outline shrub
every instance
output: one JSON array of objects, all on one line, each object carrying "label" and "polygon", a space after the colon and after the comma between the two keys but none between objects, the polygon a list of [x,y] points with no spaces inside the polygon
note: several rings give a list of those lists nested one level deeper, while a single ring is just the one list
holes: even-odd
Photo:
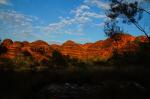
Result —
[{"label": "shrub", "polygon": [[14,65],[12,61],[12,60],[5,58],[0,58],[0,70],[13,70],[14,69]]},{"label": "shrub", "polygon": [[16,56],[12,61],[15,67],[13,68],[17,71],[20,71],[33,70],[34,66],[35,65],[33,60],[32,57],[27,56],[29,57],[27,57],[22,54],[17,56]]},{"label": "shrub", "polygon": [[1,44],[1,39],[0,42],[0,54],[2,54],[7,52],[7,48]]}]

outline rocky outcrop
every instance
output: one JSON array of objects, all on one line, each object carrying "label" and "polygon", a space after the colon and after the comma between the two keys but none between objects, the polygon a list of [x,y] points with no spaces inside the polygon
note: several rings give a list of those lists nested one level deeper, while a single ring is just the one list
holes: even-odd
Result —
[{"label": "rocky outcrop", "polygon": [[23,44],[25,45],[22,49],[21,51],[24,52],[30,53],[31,56],[37,61],[48,60],[48,57],[51,56],[52,52],[52,50],[49,46],[48,43],[45,42],[41,40],[40,40],[33,42],[29,44],[27,42]]},{"label": "rocky outcrop", "polygon": [[87,48],[93,44],[94,43],[84,43],[86,44],[82,44],[81,47],[86,50]]},{"label": "rocky outcrop", "polygon": [[138,42],[136,43],[141,42],[147,42],[148,41],[147,37],[143,36],[139,36],[135,38],[135,42]]},{"label": "rocky outcrop", "polygon": [[13,41],[9,39],[5,39],[2,43],[2,46],[5,46],[7,49],[7,51],[5,55],[4,56],[4,57],[9,58],[13,58],[19,54],[20,54],[22,46],[22,43],[18,41],[14,42]]},{"label": "rocky outcrop", "polygon": [[138,42],[146,42],[147,40],[148,39],[144,36],[135,37],[131,35],[127,34],[119,34],[115,35],[111,36],[113,37],[108,38],[105,40],[101,40],[94,43],[79,44],[74,42],[70,40],[61,45],[54,44],[50,45],[47,43],[41,40],[40,40],[33,42],[30,43],[26,41],[20,42],[13,42],[13,41],[9,39],[5,39],[2,43],[2,46],[4,46],[9,50],[5,54],[4,56],[8,58],[13,58],[23,53],[29,53],[26,55],[28,55],[32,56],[35,60],[39,61],[46,60],[51,56],[53,51],[56,50],[63,54],[64,55],[68,55],[71,57],[82,59],[100,58],[107,59],[110,57],[111,57],[113,50],[116,49],[121,53],[129,50],[134,51],[138,49]]},{"label": "rocky outcrop", "polygon": [[64,55],[68,55],[72,57],[79,58],[83,58],[84,56],[84,51],[82,47],[81,48],[80,44],[78,44],[70,40],[61,45],[61,48],[60,46],[59,51]]},{"label": "rocky outcrop", "polygon": [[13,44],[13,41],[10,39],[5,39],[4,41],[3,39],[2,46],[6,46],[4,47],[9,48],[9,46]]},{"label": "rocky outcrop", "polygon": [[50,45],[50,48],[54,50],[59,50],[60,49],[60,45],[54,44]]}]

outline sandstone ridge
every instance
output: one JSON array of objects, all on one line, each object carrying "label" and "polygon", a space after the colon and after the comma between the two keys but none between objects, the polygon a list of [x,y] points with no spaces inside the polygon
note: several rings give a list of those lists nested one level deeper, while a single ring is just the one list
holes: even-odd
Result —
[{"label": "sandstone ridge", "polygon": [[107,59],[112,56],[113,49],[117,48],[120,52],[125,51],[130,49],[134,51],[136,50],[138,46],[136,43],[139,42],[146,42],[147,40],[145,36],[140,36],[136,37],[128,34],[118,34],[106,39],[107,40],[101,40],[94,43],[79,44],[71,40],[67,41],[61,45],[54,44],[50,45],[48,43],[41,40],[40,40],[33,42],[30,43],[26,41],[22,42],[17,41],[13,41],[10,39],[5,39],[1,44],[1,45],[6,47],[7,48],[7,52],[6,53],[1,55],[0,57],[10,58],[14,58],[19,55],[22,55],[22,53],[27,53],[32,56],[35,60],[39,61],[46,60],[51,56],[53,51],[56,50],[63,54],[64,55],[68,55],[71,57],[80,59],[84,59],[99,58]]}]

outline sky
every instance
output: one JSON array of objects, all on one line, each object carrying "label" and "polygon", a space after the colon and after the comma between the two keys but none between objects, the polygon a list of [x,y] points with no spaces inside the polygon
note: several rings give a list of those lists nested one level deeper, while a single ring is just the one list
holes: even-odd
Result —
[{"label": "sky", "polygon": [[[106,39],[105,33],[103,32],[104,24],[104,23],[107,19],[105,13],[109,8],[109,2],[106,0],[0,0],[0,38],[3,39],[9,38],[15,41],[29,41],[31,42],[37,40],[43,40],[49,43],[62,43],[68,40],[72,40],[78,43],[82,43],[93,42],[100,40]],[[132,25],[128,25],[122,24],[120,22],[120,25],[126,33],[129,33],[136,36],[144,34],[137,29]],[[144,14],[144,19],[140,22],[142,26],[143,26],[148,30],[146,26],[149,25],[150,21],[150,16],[146,14]],[[146,9],[150,11],[150,5],[146,4],[141,5],[146,8]],[[140,0],[141,2],[144,0]]]}]

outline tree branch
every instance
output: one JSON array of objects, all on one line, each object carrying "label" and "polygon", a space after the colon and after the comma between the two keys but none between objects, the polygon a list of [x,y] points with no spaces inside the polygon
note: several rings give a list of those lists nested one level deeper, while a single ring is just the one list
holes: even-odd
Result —
[{"label": "tree branch", "polygon": [[137,28],[145,34],[148,40],[149,40],[149,37],[145,30],[136,22],[133,22],[130,20]]},{"label": "tree branch", "polygon": [[139,8],[137,9],[142,10],[149,14],[150,14],[150,12],[142,8]]}]

